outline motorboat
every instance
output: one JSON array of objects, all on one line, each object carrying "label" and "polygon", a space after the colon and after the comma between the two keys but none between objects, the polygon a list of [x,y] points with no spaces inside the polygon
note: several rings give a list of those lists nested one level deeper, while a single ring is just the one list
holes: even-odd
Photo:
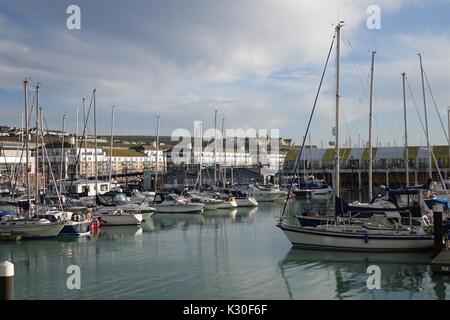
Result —
[{"label": "motorboat", "polygon": [[297,184],[295,190],[293,191],[296,196],[300,196],[309,195],[316,196],[327,195],[333,190],[324,179],[317,179],[313,176],[309,176],[303,181]]},{"label": "motorboat", "polygon": [[107,208],[113,208],[118,210],[120,209],[126,213],[135,214],[139,214],[142,216],[142,220],[144,221],[150,218],[155,211],[155,208],[149,205],[145,197],[139,200],[132,201],[127,198],[126,194],[120,191],[111,191],[96,197],[96,201],[99,206]]},{"label": "motorboat", "polygon": [[230,193],[234,198],[238,207],[254,207],[258,206],[258,203],[256,199],[246,193],[239,190],[235,190],[230,192]]},{"label": "motorboat", "polygon": [[142,214],[134,212],[128,212],[121,209],[116,208],[112,207],[104,207],[95,212],[94,213],[94,217],[100,217],[100,224],[103,226],[117,226],[134,225],[140,225],[143,219]]},{"label": "motorboat", "polygon": [[180,196],[173,193],[163,192],[156,192],[152,205],[155,209],[157,213],[190,213],[201,212],[205,208],[205,204],[201,203],[194,203],[185,198]]},{"label": "motorboat", "polygon": [[38,215],[38,217],[48,220],[52,222],[64,222],[64,226],[58,235],[77,235],[81,236],[85,235],[89,235],[91,230],[91,225],[92,219],[85,216],[84,214],[76,212],[76,213],[68,211],[50,210]]},{"label": "motorboat", "polygon": [[270,202],[274,201],[278,199],[284,199],[286,195],[286,192],[274,189],[253,184],[251,184],[245,187],[244,187],[243,191],[247,193],[251,196],[258,202]]}]

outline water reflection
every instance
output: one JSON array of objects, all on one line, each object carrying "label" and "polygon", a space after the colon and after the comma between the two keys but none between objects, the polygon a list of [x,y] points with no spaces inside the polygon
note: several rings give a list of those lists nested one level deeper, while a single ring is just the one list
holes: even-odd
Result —
[{"label": "water reflection", "polygon": [[[334,283],[334,287],[328,294],[324,294],[323,298],[343,299],[356,297],[369,299],[374,298],[405,298],[404,292],[407,292],[409,300],[417,297],[445,299],[448,295],[445,280],[442,276],[433,277],[429,266],[430,257],[428,253],[360,253],[319,251],[296,249],[291,249],[284,259],[279,262],[280,271],[290,298],[295,300],[297,292],[302,294],[304,299],[304,290],[298,281],[303,280],[309,276],[318,278],[318,282]],[[381,267],[381,290],[368,290],[366,283],[369,274],[365,273],[369,265],[376,265]],[[433,295],[424,296],[424,288],[430,289]],[[396,293],[403,293],[398,297]],[[313,280],[309,285],[315,282]]]},{"label": "water reflection", "polygon": [[116,240],[133,239],[131,238],[139,239],[141,238],[143,231],[142,227],[133,225],[129,226],[103,226],[100,230],[100,238],[108,240]]}]

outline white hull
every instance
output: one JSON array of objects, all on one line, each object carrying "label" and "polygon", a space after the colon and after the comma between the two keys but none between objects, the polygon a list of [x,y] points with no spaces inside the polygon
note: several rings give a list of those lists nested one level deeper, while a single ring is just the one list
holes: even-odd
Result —
[{"label": "white hull", "polygon": [[319,195],[327,195],[331,192],[330,188],[322,188],[320,189],[313,189],[312,188],[311,193],[314,197],[314,195],[318,196],[317,195],[321,196]]},{"label": "white hull", "polygon": [[148,212],[142,213],[143,212],[140,213],[142,217],[142,221],[146,221],[150,220],[151,216],[153,215],[154,211],[150,212]]},{"label": "white hull", "polygon": [[154,206],[156,210],[156,212],[161,213],[188,213],[199,212],[203,210],[205,206],[203,205],[205,204],[196,204],[190,203],[184,204],[180,204],[176,203],[178,204],[155,204]]},{"label": "white hull", "polygon": [[219,209],[220,206],[224,204],[221,203],[217,203],[213,204],[205,204],[205,210],[215,210]]},{"label": "white hull", "polygon": [[54,237],[58,235],[64,226],[64,223],[41,223],[38,221],[18,221],[13,225],[10,221],[0,224],[0,233],[5,233],[20,234],[24,238],[41,238]]},{"label": "white hull", "polygon": [[101,214],[101,225],[105,226],[124,225],[137,225],[141,223],[143,219],[143,218],[142,214],[129,214],[126,213],[122,214],[116,214],[118,215],[110,214]]},{"label": "white hull", "polygon": [[255,198],[251,197],[246,197],[248,198],[240,199],[235,199],[238,207],[254,207],[258,206],[258,203]]},{"label": "white hull", "polygon": [[237,205],[236,200],[233,200],[229,201],[227,200],[225,201],[216,208],[219,209],[233,209],[237,207]]},{"label": "white hull", "polygon": [[284,225],[282,226],[278,225],[283,231],[286,236],[291,242],[294,247],[303,248],[329,250],[358,251],[371,251],[375,252],[398,251],[405,251],[424,250],[431,249],[434,244],[432,236],[418,235],[399,235],[395,236],[381,235],[371,235],[365,236],[361,234],[352,234],[340,232],[317,231],[310,228],[305,228],[291,227]]}]

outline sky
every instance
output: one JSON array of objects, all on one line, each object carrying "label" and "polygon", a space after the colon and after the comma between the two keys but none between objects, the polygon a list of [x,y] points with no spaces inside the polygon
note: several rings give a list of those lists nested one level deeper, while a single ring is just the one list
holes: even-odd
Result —
[{"label": "sky", "polygon": [[[370,68],[371,51],[376,50],[374,80],[373,130],[374,144],[401,146],[404,142],[402,71],[408,76],[407,99],[408,141],[410,145],[424,144],[426,140],[418,115],[424,119],[424,112],[418,53],[422,53],[424,69],[431,88],[426,97],[431,145],[446,144],[447,140],[436,111],[439,110],[445,130],[447,130],[447,109],[450,105],[450,0],[369,0],[315,1],[281,0],[202,0],[130,1],[0,0],[0,124],[19,125],[23,108],[23,78],[29,77],[31,86],[40,81],[40,101],[48,126],[53,129],[61,129],[63,114],[67,114],[67,129],[75,131],[77,105],[82,120],[81,97],[89,98],[96,87],[98,134],[109,134],[111,122],[111,106],[116,105],[114,132],[119,135],[153,135],[156,131],[156,114],[160,115],[160,134],[169,135],[177,128],[186,128],[193,134],[194,120],[202,120],[204,128],[213,127],[214,109],[218,108],[218,128],[225,117],[225,128],[279,129],[281,136],[299,141],[304,134],[336,23],[345,20],[341,40],[341,143],[351,140],[352,146],[367,141],[368,131]],[[312,144],[328,146],[335,120],[335,55],[333,50],[310,130]],[[81,30],[71,30],[66,27],[67,7],[74,4],[81,8]],[[366,11],[371,4],[380,7],[381,29],[368,29],[366,23],[371,14]],[[91,123],[88,132],[93,133]]]}]

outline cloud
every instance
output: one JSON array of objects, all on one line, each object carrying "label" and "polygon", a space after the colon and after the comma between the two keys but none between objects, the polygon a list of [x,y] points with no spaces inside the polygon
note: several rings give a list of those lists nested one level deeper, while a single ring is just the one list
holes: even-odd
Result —
[{"label": "cloud", "polygon": [[[50,6],[54,2],[42,1],[37,4],[33,1],[9,2],[9,15],[0,15],[0,70],[3,76],[0,81],[1,88],[18,97],[17,104],[11,105],[11,98],[0,102],[0,110],[15,108],[20,112],[21,80],[25,75],[42,82],[43,104],[50,111],[47,115],[55,120],[62,116],[62,110],[71,110],[72,118],[75,106],[81,104],[81,97],[88,96],[93,88],[97,88],[99,113],[105,116],[113,103],[117,104],[118,120],[117,131],[121,133],[153,133],[153,118],[155,113],[160,113],[163,132],[168,134],[177,127],[191,127],[193,121],[199,119],[211,124],[214,107],[219,106],[220,117],[225,117],[227,126],[249,128],[280,127],[282,134],[296,137],[302,134],[310,110],[333,31],[332,24],[342,17],[346,20],[345,33],[350,38],[360,39],[359,34],[368,32],[365,27],[366,9],[372,1],[306,1],[284,0],[275,2],[266,0],[230,1],[177,1],[151,2],[137,0],[129,3],[116,1],[105,4],[89,1],[80,1],[82,17],[82,31],[70,31],[65,28],[65,2]],[[361,132],[365,115],[361,108],[364,84],[359,72],[343,69],[343,92],[347,121],[354,124],[361,118]],[[314,129],[319,139],[327,139],[333,119],[333,75],[330,69],[316,119],[320,119]],[[401,35],[396,39],[400,44],[391,59],[398,59],[405,48],[411,51],[417,36]],[[406,1],[378,1],[383,14],[393,14],[406,5]],[[439,41],[422,39],[423,48],[444,47],[441,58],[447,63],[447,44],[444,35]],[[398,75],[391,72],[396,64],[412,65],[413,60],[401,58],[400,62],[380,63],[379,69],[395,79]],[[99,131],[108,132],[110,117],[100,117]],[[439,67],[429,57],[426,68],[432,72]],[[343,48],[344,66],[349,64],[350,50]],[[365,71],[369,71],[366,61],[360,67]],[[14,23],[11,16],[19,17]],[[441,79],[433,76],[433,82]]]}]

